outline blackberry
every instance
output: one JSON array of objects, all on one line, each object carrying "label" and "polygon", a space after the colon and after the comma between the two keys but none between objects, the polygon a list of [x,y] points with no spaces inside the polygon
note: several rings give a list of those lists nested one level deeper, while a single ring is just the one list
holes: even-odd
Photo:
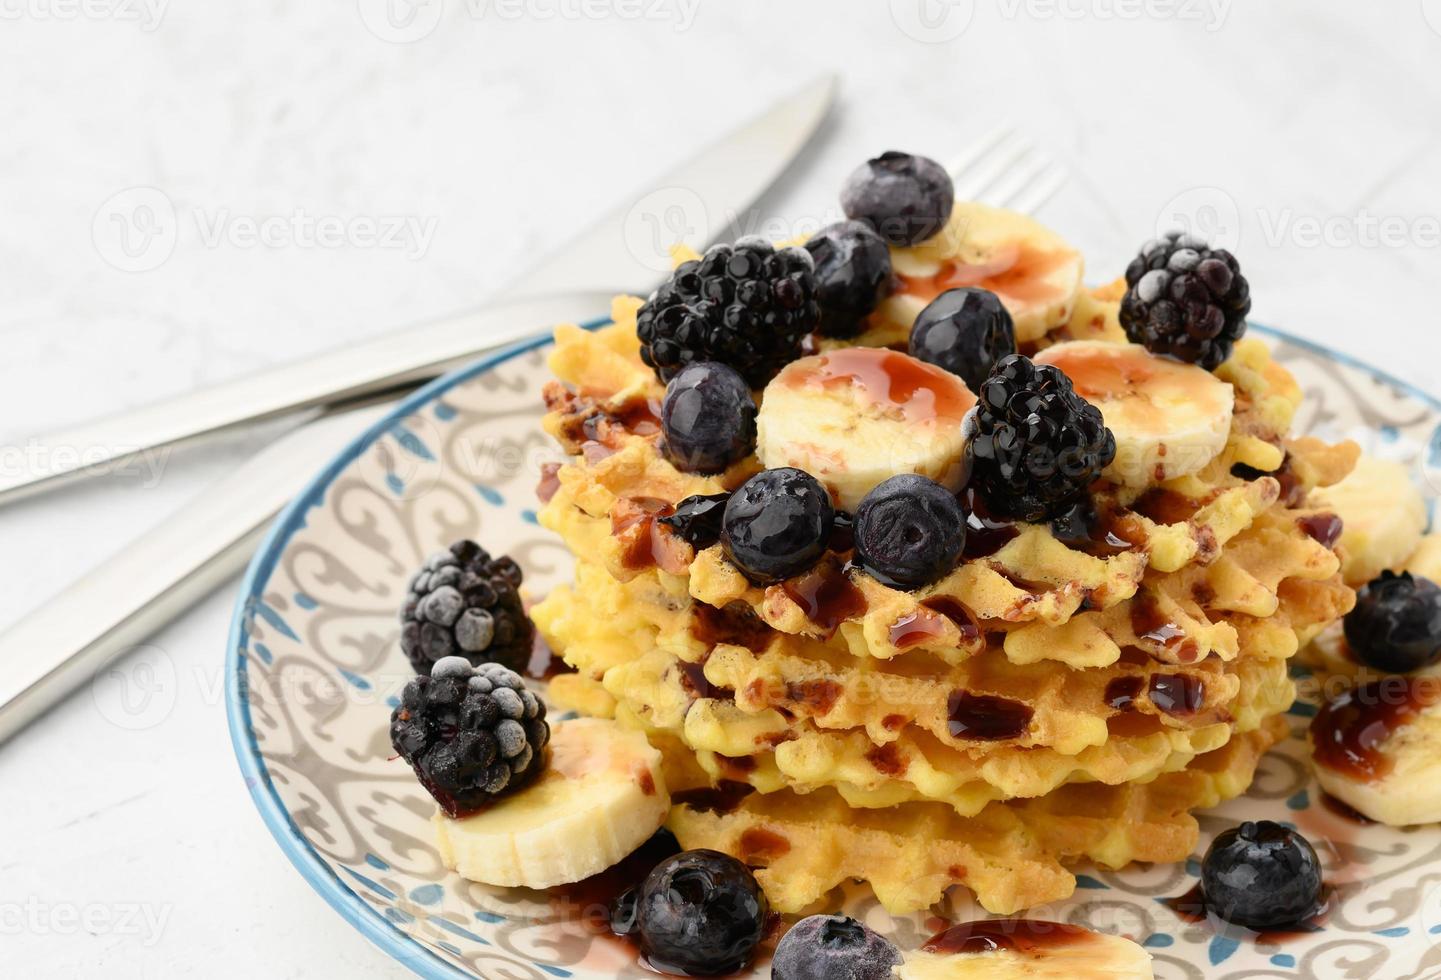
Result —
[{"label": "blackberry", "polygon": [[673,515],[659,518],[658,522],[668,526],[684,540],[698,550],[710,547],[720,540],[724,513],[730,494],[725,493],[712,495],[692,495],[677,503]]},{"label": "blackberry", "polygon": [[954,204],[954,190],[951,178],[942,166],[929,158],[897,151],[887,151],[880,156],[869,160],[850,175],[841,193],[842,209],[849,218],[867,223],[893,246],[915,245],[937,234],[949,220]]},{"label": "blackberry", "polygon": [[1379,670],[1398,674],[1411,672],[1441,661],[1441,589],[1429,579],[1413,577],[1409,572],[1395,573],[1384,570],[1380,576],[1359,590],[1355,608],[1344,619],[1344,631],[1348,645],[1361,661]]},{"label": "blackberry", "polygon": [[637,323],[642,359],[667,383],[686,365],[699,361],[718,361],[735,369],[752,388],[761,388],[788,363],[800,357],[802,339],[816,329],[820,318],[812,256],[802,248],[790,247],[778,250],[762,239],[750,236],[730,245],[715,245],[699,260],[683,262],[641,308]]},{"label": "blackberry", "polygon": [[1060,514],[1084,495],[1089,486],[1114,459],[1117,445],[1099,410],[1074,392],[1070,379],[1052,365],[1035,365],[1025,355],[1013,354],[1003,359],[980,389],[978,403],[962,425],[971,485],[992,513],[1024,521],[1037,521]]},{"label": "blackberry", "polygon": [[543,702],[527,688],[519,675],[493,662],[474,667],[464,657],[454,656],[439,660],[428,676],[422,675],[408,683],[391,718],[390,732],[393,749],[411,765],[422,784],[449,816],[462,817],[475,812],[502,795],[522,787],[544,767],[543,750],[551,736]]},{"label": "blackberry", "polygon": [[520,567],[508,557],[494,558],[476,542],[463,540],[432,556],[412,579],[401,613],[401,648],[418,674],[428,673],[438,660],[450,656],[463,656],[473,664],[495,662],[520,671],[530,662],[535,630],[525,611],[518,589],[523,579]]},{"label": "blackberry", "polygon": [[868,225],[859,221],[844,221],[826,227],[809,240],[805,247],[814,259],[818,298],[821,314],[820,333],[835,338],[853,338],[863,331],[866,319],[889,293],[892,279],[892,266],[888,244]]},{"label": "blackberry", "polygon": [[1127,289],[1120,308],[1120,321],[1131,341],[1143,344],[1152,353],[1168,356],[1212,370],[1228,359],[1235,342],[1246,332],[1246,317],[1251,308],[1248,282],[1240,271],[1238,261],[1225,249],[1211,249],[1200,237],[1174,232],[1147,243],[1126,270]]}]

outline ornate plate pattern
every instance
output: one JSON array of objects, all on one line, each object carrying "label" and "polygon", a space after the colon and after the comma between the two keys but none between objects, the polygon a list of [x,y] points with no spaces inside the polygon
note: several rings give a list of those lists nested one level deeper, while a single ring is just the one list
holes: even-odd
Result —
[{"label": "ornate plate pattern", "polygon": [[[377,945],[426,977],[587,978],[646,976],[616,943],[588,932],[581,909],[561,906],[544,894],[477,886],[445,872],[430,837],[432,803],[388,745],[387,715],[411,673],[398,647],[396,613],[410,572],[427,555],[459,537],[473,537],[521,562],[534,597],[569,575],[569,555],[535,520],[535,487],[541,462],[559,458],[539,428],[545,345],[534,343],[506,352],[439,381],[416,394],[328,466],[280,518],[250,568],[239,596],[227,657],[227,704],[233,742],[254,801],[284,851],[321,895]],[[1292,821],[1321,849],[1330,882],[1341,887],[1343,900],[1321,929],[1283,942],[1258,944],[1181,920],[1162,902],[1192,888],[1198,863],[1085,874],[1074,899],[1032,914],[1132,936],[1154,953],[1158,978],[1234,980],[1277,977],[1433,980],[1441,968],[1441,827],[1399,830],[1354,824],[1321,805],[1298,738],[1266,757],[1250,795],[1201,817],[1204,840],[1245,818]],[[1354,437],[1370,452],[1415,462],[1417,477],[1434,497],[1441,487],[1441,403],[1394,379],[1298,339],[1264,330],[1307,392],[1300,427],[1323,437]],[[922,919],[893,920],[859,889],[848,900],[849,911],[913,949],[931,932]],[[1302,701],[1290,713],[1299,733],[1315,708]],[[947,913],[954,920],[980,914],[964,897]]]}]

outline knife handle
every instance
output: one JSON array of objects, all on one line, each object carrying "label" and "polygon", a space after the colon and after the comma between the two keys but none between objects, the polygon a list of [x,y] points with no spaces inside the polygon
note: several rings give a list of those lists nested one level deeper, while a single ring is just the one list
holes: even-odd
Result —
[{"label": "knife handle", "polygon": [[75,689],[91,680],[105,667],[240,571],[254,552],[274,516],[298,490],[299,474],[305,477],[383,415],[389,406],[377,405],[323,418],[285,435],[61,593],[0,634],[0,744]]},{"label": "knife handle", "polygon": [[583,322],[608,313],[611,293],[586,292],[501,302],[473,312],[409,328],[113,416],[80,427],[27,440],[19,455],[28,462],[20,472],[0,472],[0,505],[89,476],[139,465],[158,475],[167,448],[232,428],[319,406],[342,404],[383,392],[400,390],[434,378],[487,350],[515,342],[564,322]]}]

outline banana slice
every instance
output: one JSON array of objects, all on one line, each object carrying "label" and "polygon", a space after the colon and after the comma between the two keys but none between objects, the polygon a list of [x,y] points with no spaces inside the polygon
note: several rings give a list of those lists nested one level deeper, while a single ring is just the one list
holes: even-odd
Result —
[{"label": "banana slice", "polygon": [[1382,570],[1400,566],[1416,551],[1427,525],[1427,506],[1420,490],[1412,480],[1408,468],[1398,462],[1363,456],[1350,475],[1336,485],[1315,490],[1311,497],[1312,505],[1333,511],[1343,519],[1344,527],[1339,543],[1343,557],[1342,572],[1346,583],[1358,588],[1376,577]]},{"label": "banana slice", "polygon": [[1074,926],[1021,920],[966,923],[936,937],[920,952],[906,956],[906,962],[894,971],[899,980],[1008,980],[1154,980],[1150,955],[1136,943],[1121,937],[1093,932]]},{"label": "banana slice", "polygon": [[1098,407],[1117,441],[1117,456],[1104,475],[1127,487],[1142,488],[1200,471],[1225,448],[1231,426],[1235,396],[1232,386],[1199,367],[1152,355],[1143,346],[1099,341],[1075,341],[1053,345],[1035,356],[1036,363],[1055,365],[1072,380],[1077,393]]},{"label": "banana slice", "polygon": [[1428,578],[1441,585],[1441,533],[1433,533],[1423,537],[1417,547],[1403,564],[1403,570],[1411,572],[1415,576]]},{"label": "banana slice", "polygon": [[1082,286],[1084,262],[1079,252],[1050,230],[1026,215],[973,202],[957,202],[945,229],[932,238],[913,247],[892,250],[892,266],[902,285],[879,309],[880,317],[909,329],[919,311],[941,293],[951,288],[978,286],[996,293],[1013,317],[1018,342],[1032,342],[1069,321]]},{"label": "banana slice", "polygon": [[641,733],[602,719],[576,719],[556,727],[551,738],[549,767],[534,784],[477,814],[457,820],[438,812],[433,820],[444,865],[470,880],[494,886],[544,888],[583,880],[618,863],[647,840],[662,826],[671,804],[662,774],[661,757]]},{"label": "banana slice", "polygon": [[856,347],[837,350],[795,361],[784,369],[765,390],[757,422],[759,459],[768,468],[795,467],[810,473],[828,487],[839,506],[852,512],[871,489],[890,477],[904,473],[920,473],[956,491],[963,483],[961,421],[977,400],[958,376],[897,351]]},{"label": "banana slice", "polygon": [[1326,705],[1314,718],[1309,735],[1315,774],[1323,789],[1372,820],[1399,827],[1441,822],[1441,673],[1434,667],[1407,677],[1388,676],[1345,692]]}]

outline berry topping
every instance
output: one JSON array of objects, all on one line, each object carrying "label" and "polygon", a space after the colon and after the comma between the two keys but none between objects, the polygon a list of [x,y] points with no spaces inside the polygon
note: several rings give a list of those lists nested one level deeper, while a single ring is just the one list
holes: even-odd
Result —
[{"label": "berry topping", "polygon": [[965,537],[965,520],[956,498],[934,481],[920,475],[902,474],[886,480],[865,496],[858,510],[855,521],[855,543],[858,561],[868,573],[885,584],[908,589],[931,584],[953,571],[960,561]]},{"label": "berry topping", "polygon": [[1225,249],[1210,249],[1203,240],[1188,234],[1175,232],[1147,243],[1126,270],[1127,290],[1120,306],[1120,321],[1130,339],[1156,354],[1169,356],[1213,370],[1228,358],[1234,344],[1244,333],[1250,307],[1249,286],[1235,258]]},{"label": "berry topping", "polygon": [[499,664],[487,663],[474,668],[464,657],[454,656],[438,660],[429,676],[419,676],[405,686],[400,704],[392,713],[390,731],[392,746],[413,768],[418,778],[446,813],[455,818],[469,815],[529,782],[543,767],[543,750],[551,736],[544,705],[525,685],[520,676]]},{"label": "berry topping", "polygon": [[1344,632],[1348,645],[1363,662],[1377,669],[1390,673],[1409,673],[1441,661],[1441,588],[1429,579],[1413,577],[1409,572],[1395,573],[1384,570],[1380,576],[1359,590],[1355,608],[1344,619]]},{"label": "berry topping", "polygon": [[725,507],[730,498],[730,494],[698,495],[685,498],[678,503],[673,514],[659,518],[658,522],[670,527],[675,533],[697,550],[710,547],[720,540]]},{"label": "berry topping", "polygon": [[995,293],[980,288],[968,287],[948,290],[931,302],[917,317],[910,336],[909,351],[916,358],[941,367],[963,379],[972,391],[978,391],[997,363],[1005,356],[1016,353],[1017,347],[1012,317]]},{"label": "berry topping", "polygon": [[761,388],[785,365],[800,356],[802,339],[816,328],[820,317],[812,260],[805,248],[790,247],[778,250],[760,238],[743,238],[733,246],[715,245],[701,259],[683,262],[641,308],[637,323],[642,358],[662,381],[670,381],[683,366],[699,361],[719,361],[735,369],[752,388]]},{"label": "berry topping", "polygon": [[892,272],[890,253],[885,241],[866,223],[846,220],[824,228],[808,241],[805,247],[814,258],[817,295],[821,312],[820,332],[828,337],[853,338],[863,330],[865,318],[873,312],[889,291]]},{"label": "berry topping", "polygon": [[1207,910],[1228,922],[1258,931],[1299,925],[1319,912],[1322,894],[1322,879],[1319,859],[1311,844],[1295,830],[1270,821],[1248,822],[1218,835],[1202,862],[1201,879]]},{"label": "berry topping", "polygon": [[753,452],[755,447],[757,408],[749,387],[740,374],[726,364],[704,361],[692,363],[680,370],[670,382],[662,405],[661,420],[666,455],[682,471],[707,474],[718,473]]},{"label": "berry topping", "polygon": [[750,961],[765,932],[768,909],[765,897],[750,870],[736,859],[716,851],[696,849],[666,859],[651,872],[641,888],[636,915],[641,951],[650,965],[661,972],[695,976],[716,976],[738,972]]},{"label": "berry topping", "polygon": [[841,192],[842,207],[848,217],[869,224],[889,243],[896,246],[914,245],[937,234],[946,224],[954,205],[954,188],[949,174],[934,160],[897,151],[887,151],[879,157],[869,160],[850,175]]},{"label": "berry topping", "polygon": [[793,467],[764,470],[750,479],[735,492],[727,503],[723,519],[722,543],[729,558],[754,584],[771,584],[798,574],[814,567],[826,551],[834,525],[834,509],[828,492],[814,477]]},{"label": "berry topping", "polygon": [[1071,381],[1054,366],[1036,365],[1023,355],[1010,355],[1003,359],[979,391],[979,402],[962,427],[967,440],[966,455],[971,471],[971,483],[992,513],[1028,522],[1059,515],[1083,496],[1090,485],[1114,459],[1117,445],[1099,410],[1074,392]]},{"label": "berry topping", "polygon": [[401,648],[418,674],[428,674],[435,663],[446,656],[463,656],[473,664],[496,662],[519,671],[529,662],[535,630],[526,614],[518,589],[523,579],[519,566],[508,557],[494,558],[483,548],[471,540],[463,540],[432,556],[412,579],[401,613]]},{"label": "berry topping", "polygon": [[800,921],[788,931],[777,947],[772,964],[772,980],[893,980],[893,967],[901,965],[903,958],[895,945],[854,919],[842,916],[816,915]]}]

